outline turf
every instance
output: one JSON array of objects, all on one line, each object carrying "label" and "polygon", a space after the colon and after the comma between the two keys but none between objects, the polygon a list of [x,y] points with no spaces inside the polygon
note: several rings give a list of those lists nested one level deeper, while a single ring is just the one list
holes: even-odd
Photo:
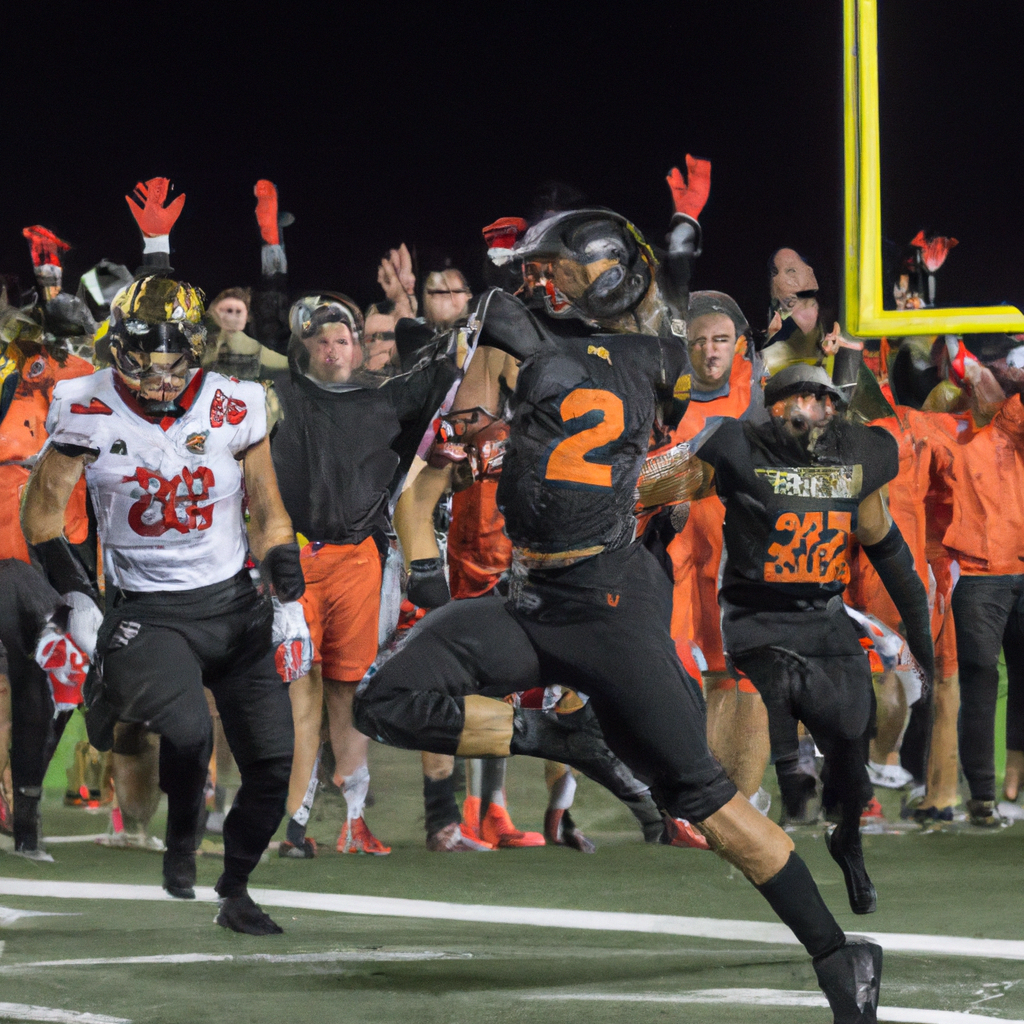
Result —
[{"label": "turf", "polygon": [[[22,918],[0,929],[0,1000],[155,1022],[246,1020],[258,1024],[294,1019],[391,1022],[461,1022],[621,1021],[810,1022],[830,1019],[826,1009],[672,1004],[668,1002],[582,1001],[583,996],[670,998],[697,988],[757,988],[816,991],[812,968],[799,948],[645,934],[465,923],[276,909],[272,912],[287,934],[262,940],[226,932],[212,924],[215,907],[208,903],[88,901],[2,896],[3,907],[79,915]],[[370,757],[376,803],[366,814],[373,830],[394,850],[388,858],[340,855],[333,851],[342,813],[341,799],[328,793],[318,800],[309,829],[323,851],[314,862],[271,858],[258,868],[252,883],[261,888],[388,896],[465,903],[636,912],[771,921],[767,906],[738,873],[710,854],[644,845],[630,815],[607,793],[581,780],[574,815],[600,848],[592,857],[557,848],[456,855],[429,854],[424,847],[418,757],[374,746]],[[846,909],[842,880],[815,828],[796,834],[797,845],[844,928],[1019,939],[1024,872],[1024,825],[989,833],[959,825],[954,831],[865,836],[867,861],[880,894],[880,910],[870,918],[855,918]],[[898,1006],[978,1012],[1024,1020],[1024,962],[890,953],[886,958],[884,1002]],[[160,856],[78,843],[51,846],[57,863],[43,866],[0,854],[0,875],[14,878],[159,884]],[[510,806],[520,827],[540,829],[545,797],[541,764],[519,759],[509,771]],[[62,789],[48,793],[43,810],[47,835],[102,832],[107,816],[61,806]],[[43,960],[145,956],[185,953],[235,957],[215,963],[106,965],[29,968],[19,966]],[[335,958],[318,962],[238,959],[265,953],[284,955],[335,953]],[[199,864],[199,885],[212,885],[220,870],[219,857],[203,856]],[[898,795],[881,793],[889,818],[898,819]]]}]

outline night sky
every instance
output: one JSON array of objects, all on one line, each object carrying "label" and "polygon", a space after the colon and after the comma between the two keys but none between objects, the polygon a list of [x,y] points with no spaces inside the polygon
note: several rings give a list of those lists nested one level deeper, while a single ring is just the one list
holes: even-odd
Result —
[{"label": "night sky", "polygon": [[[837,303],[842,229],[842,28],[840,0],[796,0],[788,3],[702,3],[409,5],[281,5],[277,16],[239,17],[237,5],[119,5],[116,19],[85,4],[22,25],[5,15],[3,168],[0,210],[0,270],[32,280],[22,226],[41,222],[75,245],[65,262],[67,285],[103,256],[137,266],[141,242],[122,196],[140,179],[166,174],[189,198],[172,238],[176,271],[212,294],[229,285],[258,283],[259,251],[252,184],[270,177],[296,222],[285,234],[293,287],[340,288],[365,304],[379,297],[374,267],[387,248],[406,240],[426,271],[450,258],[478,284],[483,225],[502,215],[529,215],[531,197],[544,179],[561,180],[633,219],[656,244],[662,241],[672,207],[663,175],[689,152],[713,161],[711,198],[702,217],[706,245],[693,284],[732,292],[757,327],[765,326],[767,256],[780,245],[796,246],[816,265],[826,305]],[[1018,263],[1024,216],[1022,156],[1024,5],[1015,0],[977,4],[883,0],[880,24],[884,235],[904,246],[919,228],[961,240],[938,278],[942,303],[1024,302]]]}]

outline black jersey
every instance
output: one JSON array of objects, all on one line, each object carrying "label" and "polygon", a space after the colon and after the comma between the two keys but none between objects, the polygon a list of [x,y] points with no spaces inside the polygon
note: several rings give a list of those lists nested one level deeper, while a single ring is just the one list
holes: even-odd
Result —
[{"label": "black jersey", "polygon": [[483,298],[478,309],[483,321],[478,343],[504,349],[523,361],[511,403],[510,440],[497,492],[497,503],[505,518],[505,531],[515,545],[546,553],[602,547],[614,549],[630,542],[634,534],[635,489],[659,406],[670,427],[685,408],[672,394],[688,363],[684,344],[674,339],[635,334],[585,334],[586,326],[579,324],[580,336],[552,335],[518,300],[498,291]]},{"label": "black jersey", "polygon": [[898,451],[894,439],[883,430],[835,420],[812,455],[787,438],[771,419],[759,425],[724,419],[697,454],[714,468],[717,490],[726,507],[724,534],[727,556],[721,593],[731,603],[748,607],[776,608],[780,599],[810,600],[841,593],[850,579],[847,551],[849,537],[856,529],[859,503],[898,474]]},{"label": "black jersey", "polygon": [[272,455],[283,502],[296,531],[313,540],[356,545],[376,531],[386,531],[390,525],[389,502],[432,418],[457,374],[449,361],[432,361],[423,368],[392,379],[380,387],[333,392],[320,387],[309,378],[294,374],[277,388],[285,416],[272,441]]}]

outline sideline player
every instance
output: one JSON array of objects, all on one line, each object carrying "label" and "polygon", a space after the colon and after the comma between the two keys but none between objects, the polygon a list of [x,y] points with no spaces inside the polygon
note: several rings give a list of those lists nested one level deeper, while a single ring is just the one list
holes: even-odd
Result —
[{"label": "sideline player", "polygon": [[846,554],[850,535],[854,533],[905,622],[908,644],[930,683],[935,670],[927,597],[906,542],[889,514],[880,488],[899,471],[896,444],[886,432],[847,422],[837,414],[844,399],[823,368],[797,362],[779,371],[766,383],[764,395],[770,418],[760,425],[725,419],[697,453],[713,472],[716,490],[725,503],[724,537],[727,556],[721,591],[725,645],[735,665],[750,677],[767,705],[772,752],[785,802],[796,802],[789,789],[807,783],[798,761],[798,721],[804,722],[824,754],[823,805],[839,816],[839,825],[828,837],[828,849],[844,873],[851,909],[860,915],[875,911],[877,895],[864,867],[859,828],[861,812],[873,795],[866,766],[873,705],[870,665],[840,597],[850,577]]},{"label": "sideline player", "polygon": [[450,603],[420,622],[404,647],[356,694],[356,723],[365,733],[395,746],[469,756],[505,756],[516,753],[566,760],[564,735],[553,736],[549,720],[493,698],[535,686],[547,675],[586,691],[612,749],[654,782],[652,789],[671,815],[666,824],[674,844],[708,846],[741,869],[808,950],[837,1021],[875,1021],[882,950],[872,943],[848,943],[788,836],[740,795],[707,749],[703,702],[696,685],[682,670],[669,631],[670,579],[647,549],[634,541],[635,486],[659,414],[670,428],[682,413],[672,396],[687,359],[681,342],[633,333],[600,333],[605,324],[638,325],[654,287],[653,255],[634,227],[612,212],[590,210],[558,215],[533,227],[520,245],[536,279],[547,279],[581,314],[574,331],[556,338],[516,300],[497,291],[485,294],[474,314],[484,319],[482,340],[523,360],[498,498],[526,577],[506,605],[489,598]]},{"label": "sideline player", "polygon": [[195,839],[212,743],[211,719],[202,687],[211,688],[243,782],[224,826],[225,868],[215,887],[221,899],[217,924],[254,935],[282,931],[249,897],[246,882],[282,818],[290,768],[293,739],[289,698],[276,669],[271,642],[271,611],[245,567],[248,546],[243,515],[243,483],[250,516],[249,540],[281,602],[296,600],[304,586],[291,524],[280,500],[270,455],[262,387],[198,370],[205,338],[201,297],[189,284],[151,275],[134,282],[112,304],[108,333],[114,367],[57,387],[47,423],[50,441],[27,486],[21,519],[25,535],[58,594],[91,589],[72,560],[62,532],[65,505],[84,472],[95,507],[107,581],[107,608],[87,689],[89,740],[100,749],[110,749],[116,721],[143,722],[160,736],[160,783],[169,798],[163,887],[173,896],[194,899]]}]

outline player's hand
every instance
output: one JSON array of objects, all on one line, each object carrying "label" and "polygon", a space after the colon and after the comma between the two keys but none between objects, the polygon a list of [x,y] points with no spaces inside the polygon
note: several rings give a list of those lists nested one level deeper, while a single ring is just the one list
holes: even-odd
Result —
[{"label": "player's hand", "polygon": [[686,171],[685,180],[679,169],[674,167],[665,179],[671,191],[676,212],[683,214],[697,221],[709,197],[711,180],[711,161],[695,158],[688,154],[685,159]]},{"label": "player's hand", "polygon": [[272,642],[275,648],[275,663],[278,672],[284,682],[289,683],[307,674],[311,668],[314,654],[313,645],[309,629],[301,604],[294,602],[281,603],[276,597],[272,599],[274,612],[272,632]]},{"label": "player's hand", "polygon": [[276,596],[281,603],[297,601],[305,591],[305,583],[300,558],[300,550],[297,543],[275,545],[267,551],[263,559],[263,565],[269,577]]},{"label": "player's hand", "polygon": [[170,189],[170,179],[160,177],[137,183],[133,194],[142,202],[141,206],[130,196],[125,197],[134,218],[146,238],[156,238],[168,235],[179,217],[185,202],[185,194],[180,195],[166,206],[164,204]]},{"label": "player's hand", "polygon": [[422,608],[430,609],[442,606],[451,600],[448,583],[444,572],[443,561],[439,558],[413,560],[411,563],[407,591],[408,600]]},{"label": "player's hand", "polygon": [[255,184],[254,193],[257,198],[256,217],[264,243],[268,245],[280,245],[280,237],[278,215],[278,196],[276,187],[270,180],[262,179]]},{"label": "player's hand", "polygon": [[834,322],[832,331],[825,335],[820,343],[820,347],[826,356],[835,355],[841,347],[857,351],[863,351],[864,345],[862,341],[851,340],[844,337],[838,322]]},{"label": "player's hand", "polygon": [[70,244],[62,240],[52,231],[40,225],[34,225],[23,229],[22,234],[29,242],[32,261],[35,268],[47,265],[61,267],[60,253],[71,248]]},{"label": "player's hand", "polygon": [[68,710],[83,703],[83,687],[87,677],[90,661],[86,653],[80,649],[71,636],[60,630],[52,618],[44,627],[37,641],[33,658],[44,671],[57,710]]},{"label": "player's hand", "polygon": [[921,258],[929,272],[934,273],[943,265],[950,250],[959,244],[957,239],[943,236],[926,239],[923,231],[919,231],[910,244],[914,247],[921,249]]}]

